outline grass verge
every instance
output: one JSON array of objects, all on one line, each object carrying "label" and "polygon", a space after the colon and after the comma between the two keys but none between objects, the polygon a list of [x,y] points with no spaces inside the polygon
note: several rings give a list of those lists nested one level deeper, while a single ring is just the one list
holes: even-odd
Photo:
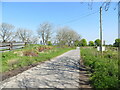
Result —
[{"label": "grass verge", "polygon": [[81,57],[83,60],[85,65],[89,67],[90,67],[91,71],[89,72],[91,72],[91,76],[90,79],[92,84],[94,88],[117,88],[118,86],[119,81],[118,78],[118,55],[117,51],[109,50],[108,50],[104,52],[103,51],[103,55],[102,58],[100,52],[98,52],[96,48],[81,48]]},{"label": "grass verge", "polygon": [[69,47],[63,48],[52,46],[48,46],[34,45],[30,45],[26,47],[25,48],[11,51],[7,52],[3,52],[2,54],[2,58],[0,58],[0,62],[2,62],[2,70],[0,72],[5,73],[3,72],[7,72],[21,67],[27,66],[31,66],[29,65],[35,64],[39,62],[42,62],[46,60],[50,60],[52,58],[62,54],[68,51],[74,49]]}]

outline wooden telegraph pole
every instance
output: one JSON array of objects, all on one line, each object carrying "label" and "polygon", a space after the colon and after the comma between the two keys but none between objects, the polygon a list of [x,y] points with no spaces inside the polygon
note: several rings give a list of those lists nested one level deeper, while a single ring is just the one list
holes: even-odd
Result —
[{"label": "wooden telegraph pole", "polygon": [[100,51],[102,55],[102,7],[100,7],[100,43],[101,41],[100,46]]}]

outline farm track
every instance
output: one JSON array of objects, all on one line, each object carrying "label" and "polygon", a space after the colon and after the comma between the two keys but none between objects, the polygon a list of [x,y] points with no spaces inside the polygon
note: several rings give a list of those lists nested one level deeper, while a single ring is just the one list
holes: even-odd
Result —
[{"label": "farm track", "polygon": [[[2,88],[82,88],[83,85],[85,85],[88,80],[88,79],[86,79],[86,76],[84,77],[84,74],[83,71],[87,72],[85,70],[82,69],[82,71],[81,70],[82,67],[80,67],[81,65],[80,65],[80,51],[78,47],[76,50],[72,50],[65,53],[59,56],[50,60],[50,61],[47,61],[45,63],[41,63],[40,65],[38,65],[37,66],[23,72],[15,76],[5,80],[0,83],[0,88],[2,89]],[[83,83],[79,83],[85,80],[87,80],[86,82],[83,82]],[[87,86],[86,87],[83,87],[84,88],[88,87],[89,88],[89,86],[87,82]],[[85,79],[82,79],[80,77],[82,77],[83,78],[84,77]],[[79,80],[82,80],[82,81]]]}]

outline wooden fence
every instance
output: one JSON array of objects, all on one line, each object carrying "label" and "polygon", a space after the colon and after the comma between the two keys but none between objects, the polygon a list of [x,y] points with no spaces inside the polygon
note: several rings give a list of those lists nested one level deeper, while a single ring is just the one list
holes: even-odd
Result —
[{"label": "wooden fence", "polygon": [[24,42],[7,42],[3,43],[0,43],[0,52],[14,50],[15,49],[19,49],[25,47],[25,45],[28,43]]}]

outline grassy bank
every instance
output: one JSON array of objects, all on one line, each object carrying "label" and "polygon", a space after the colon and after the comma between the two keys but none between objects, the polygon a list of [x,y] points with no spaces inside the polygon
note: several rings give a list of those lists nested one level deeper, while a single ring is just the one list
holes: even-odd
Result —
[{"label": "grassy bank", "polygon": [[30,45],[22,49],[16,50],[11,51],[2,53],[2,57],[1,55],[2,58],[0,60],[2,63],[2,70],[0,72],[5,72],[21,67],[27,66],[40,62],[51,59],[52,58],[62,54],[74,48],[67,48],[69,47],[63,48],[52,46],[46,46],[34,45]]},{"label": "grassy bank", "polygon": [[108,49],[107,51],[103,52],[103,56],[101,58],[101,54],[98,52],[96,48],[81,48],[81,56],[83,60],[85,65],[89,67],[90,67],[91,71],[91,77],[90,79],[93,86],[93,87],[98,88],[117,88],[118,86],[118,81],[119,83],[118,76],[118,54],[116,50],[112,50]]}]

